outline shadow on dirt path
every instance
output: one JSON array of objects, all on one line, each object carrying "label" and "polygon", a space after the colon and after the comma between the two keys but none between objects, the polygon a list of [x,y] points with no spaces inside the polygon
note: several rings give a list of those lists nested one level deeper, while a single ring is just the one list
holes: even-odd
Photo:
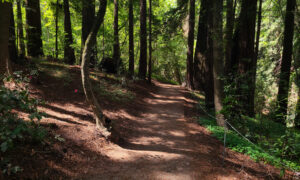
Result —
[{"label": "shadow on dirt path", "polygon": [[193,106],[194,100],[187,98],[187,91],[178,86],[162,84],[155,81],[156,91],[151,92],[149,97],[144,99],[145,110],[137,116],[131,117],[130,121],[135,125],[129,128],[131,133],[125,137],[123,142],[118,145],[112,144],[106,147],[102,152],[103,156],[107,157],[118,165],[114,167],[115,171],[99,174],[96,169],[93,173],[89,174],[86,179],[179,179],[185,179],[183,180],[195,179],[278,179],[277,172],[273,167],[255,163],[246,156],[227,150],[226,159],[223,158],[223,147],[221,143],[210,135],[204,128],[196,124],[192,117]]}]

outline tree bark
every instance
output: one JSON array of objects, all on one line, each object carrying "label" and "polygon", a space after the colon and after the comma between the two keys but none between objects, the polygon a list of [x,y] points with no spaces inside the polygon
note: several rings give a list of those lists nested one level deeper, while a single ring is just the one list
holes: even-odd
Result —
[{"label": "tree bark", "polygon": [[119,34],[119,26],[118,21],[119,23],[119,17],[118,15],[119,11],[119,7],[118,0],[114,0],[114,39],[113,52],[113,56],[114,62],[116,65],[117,71],[119,75],[120,71],[120,64],[121,66],[120,57],[120,51]]},{"label": "tree bark", "polygon": [[234,24],[234,20],[235,12],[234,7],[233,0],[227,0],[226,3],[226,25],[225,42],[225,73],[227,77],[229,72],[228,70],[232,67],[230,67],[231,55],[232,49],[231,51],[232,45],[232,40]]},{"label": "tree bark", "polygon": [[[253,71],[252,78],[254,82],[255,84],[256,82],[256,77],[257,65],[259,49],[260,35],[261,29],[262,13],[262,6],[263,0],[259,0],[259,5],[257,23],[256,39],[255,42],[255,55],[253,65]],[[255,86],[251,89],[251,93],[254,98],[252,99],[251,100],[251,106],[255,107],[254,106],[255,102],[255,92],[256,86]]]},{"label": "tree bark", "polygon": [[0,79],[0,85],[3,84],[2,76],[5,74],[11,74],[10,64],[9,49],[9,32],[10,20],[11,16],[10,9],[12,5],[11,3],[5,2],[1,2],[0,0],[0,25],[1,23],[0,30]]},{"label": "tree bark", "polygon": [[139,68],[139,72],[138,74],[139,78],[145,80],[147,71],[147,5],[146,0],[140,0],[140,51]]},{"label": "tree bark", "polygon": [[26,33],[28,42],[27,47],[27,53],[29,56],[36,57],[41,56],[43,55],[43,51],[42,38],[41,40],[42,35],[41,22],[40,5],[40,1],[38,0],[25,0],[26,8],[26,24],[27,22]]},{"label": "tree bark", "polygon": [[82,58],[81,71],[83,88],[86,98],[87,101],[91,107],[93,111],[96,122],[96,126],[101,132],[105,137],[107,137],[111,134],[107,128],[108,122],[103,114],[103,113],[99,104],[92,90],[92,87],[89,76],[89,63],[94,45],[95,45],[95,41],[93,40],[97,35],[97,33],[104,19],[105,14],[106,12],[107,0],[100,0],[99,10],[96,18],[91,29],[90,29],[83,49]]},{"label": "tree bark", "polygon": [[186,83],[188,88],[190,89],[194,89],[193,80],[193,60],[194,42],[194,36],[195,18],[195,0],[190,0],[189,11],[189,20],[188,39],[188,47],[187,56],[187,60],[186,65],[187,63]]},{"label": "tree bark", "polygon": [[223,4],[223,0],[213,0],[213,32],[215,36],[213,40],[213,49],[214,47],[213,56],[213,64],[214,86],[214,100],[216,116],[217,124],[220,126],[227,128],[227,127],[224,116],[221,112],[223,108],[223,95],[224,97],[223,83],[221,79],[223,76],[224,69],[223,60],[224,55],[223,54],[223,48],[222,41],[223,43],[222,32],[222,16]]},{"label": "tree bark", "polygon": [[69,0],[65,0],[63,1],[64,5],[64,29],[65,33],[64,50],[64,59],[65,63],[70,64],[70,65],[75,63],[75,60],[74,49],[72,46],[73,42],[72,31],[71,20],[70,15],[69,4]]},{"label": "tree bark", "polygon": [[149,0],[149,56],[148,71],[148,82],[151,83],[152,71],[152,16],[151,18],[152,14],[152,0]]},{"label": "tree bark", "polygon": [[17,63],[18,59],[18,52],[16,46],[16,41],[15,26],[14,15],[13,11],[13,7],[11,5],[10,7],[10,20],[9,37],[9,45],[10,61],[16,63]]},{"label": "tree bark", "polygon": [[[294,120],[294,124],[295,128],[300,129],[300,89],[298,85],[299,90],[298,88],[298,97],[296,107],[296,115]],[[298,78],[300,78],[299,76]],[[299,79],[298,80],[299,82]]]},{"label": "tree bark", "polygon": [[[94,19],[95,19],[95,0],[82,0],[82,42],[81,40],[82,45],[82,49],[83,49],[89,33],[92,28]],[[96,40],[97,36],[94,37],[94,39],[92,39],[94,45],[92,48],[92,52],[89,66],[94,67],[94,66],[96,62],[97,55],[96,46]]]},{"label": "tree bark", "polygon": [[282,57],[281,69],[279,81],[279,87],[277,99],[279,107],[277,113],[278,117],[275,121],[285,124],[286,116],[287,116],[288,96],[289,87],[290,81],[290,73],[292,57],[293,47],[294,25],[294,17],[296,2],[296,0],[287,0],[286,12],[284,30],[283,52]]},{"label": "tree bark", "polygon": [[25,46],[24,41],[23,24],[22,13],[21,4],[21,0],[17,0],[17,28],[18,40],[19,54],[19,58],[22,59],[24,58],[25,54]]},{"label": "tree bark", "polygon": [[243,0],[242,3],[241,11],[239,19],[238,26],[235,33],[233,49],[232,50],[232,65],[232,69],[236,68],[235,62],[237,65],[237,72],[238,76],[237,83],[237,92],[239,97],[238,100],[241,107],[240,111],[245,115],[252,117],[254,116],[254,103],[253,105],[254,99],[253,88],[255,88],[255,83],[252,77],[254,71],[254,62],[255,54],[254,50],[255,32],[256,12],[257,0]]},{"label": "tree bark", "polygon": [[58,59],[58,52],[59,54],[58,49],[58,17],[59,15],[58,10],[59,4],[59,0],[57,0],[56,3],[56,8],[55,23],[55,58]]},{"label": "tree bark", "polygon": [[129,22],[129,74],[130,78],[132,78],[134,74],[134,30],[133,13],[133,0],[129,0],[129,18],[128,16]]},{"label": "tree bark", "polygon": [[212,16],[212,0],[201,0],[201,5],[198,26],[198,31],[196,47],[194,59],[194,82],[195,88],[204,90],[205,94],[205,100],[206,108],[209,109],[214,107],[214,95],[213,88],[214,90],[213,81],[213,73],[212,69],[213,63],[213,59],[211,54],[212,52],[211,38],[211,34],[209,31],[211,28],[211,22],[208,18]]}]

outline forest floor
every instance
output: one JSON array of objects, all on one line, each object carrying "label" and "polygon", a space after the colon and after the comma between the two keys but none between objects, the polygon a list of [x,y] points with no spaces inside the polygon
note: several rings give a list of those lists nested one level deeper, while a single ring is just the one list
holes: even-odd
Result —
[{"label": "forest floor", "polygon": [[25,170],[14,178],[47,179],[173,179],[231,179],[280,179],[280,171],[272,166],[254,162],[248,156],[226,149],[225,158],[223,157],[224,146],[204,128],[198,125],[195,117],[204,115],[195,111],[196,100],[192,99],[188,91],[180,86],[164,84],[154,81],[152,85],[142,82],[129,83],[123,87],[118,80],[98,72],[92,72],[92,78],[97,96],[106,116],[112,120],[116,126],[115,142],[108,142],[95,131],[91,109],[87,106],[81,86],[79,66],[69,67],[51,63],[49,64],[41,64],[39,68],[41,72],[38,84],[32,84],[30,88],[31,93],[35,96],[46,100],[46,104],[38,108],[47,113],[47,117],[41,120],[41,124],[50,132],[43,145],[29,145],[16,150],[12,153],[16,163]]}]

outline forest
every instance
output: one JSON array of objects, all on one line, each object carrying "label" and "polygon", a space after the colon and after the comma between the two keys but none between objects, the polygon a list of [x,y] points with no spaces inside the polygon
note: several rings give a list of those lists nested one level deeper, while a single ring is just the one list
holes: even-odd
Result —
[{"label": "forest", "polygon": [[0,179],[200,179],[300,179],[300,0],[72,0],[0,0]]}]

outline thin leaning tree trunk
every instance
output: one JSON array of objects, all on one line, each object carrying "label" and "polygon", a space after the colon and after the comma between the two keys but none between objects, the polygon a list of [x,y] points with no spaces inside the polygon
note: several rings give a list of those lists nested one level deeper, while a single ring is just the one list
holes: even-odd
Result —
[{"label": "thin leaning tree trunk", "polygon": [[108,137],[111,135],[107,127],[109,124],[101,109],[101,108],[92,90],[92,87],[89,76],[89,63],[95,42],[93,39],[95,38],[100,27],[104,19],[105,14],[106,12],[107,0],[100,0],[99,10],[97,14],[97,16],[93,24],[93,26],[91,30],[90,30],[83,49],[82,58],[81,70],[83,89],[88,103],[91,107],[93,111],[96,122],[96,126],[101,132],[103,136]]}]

